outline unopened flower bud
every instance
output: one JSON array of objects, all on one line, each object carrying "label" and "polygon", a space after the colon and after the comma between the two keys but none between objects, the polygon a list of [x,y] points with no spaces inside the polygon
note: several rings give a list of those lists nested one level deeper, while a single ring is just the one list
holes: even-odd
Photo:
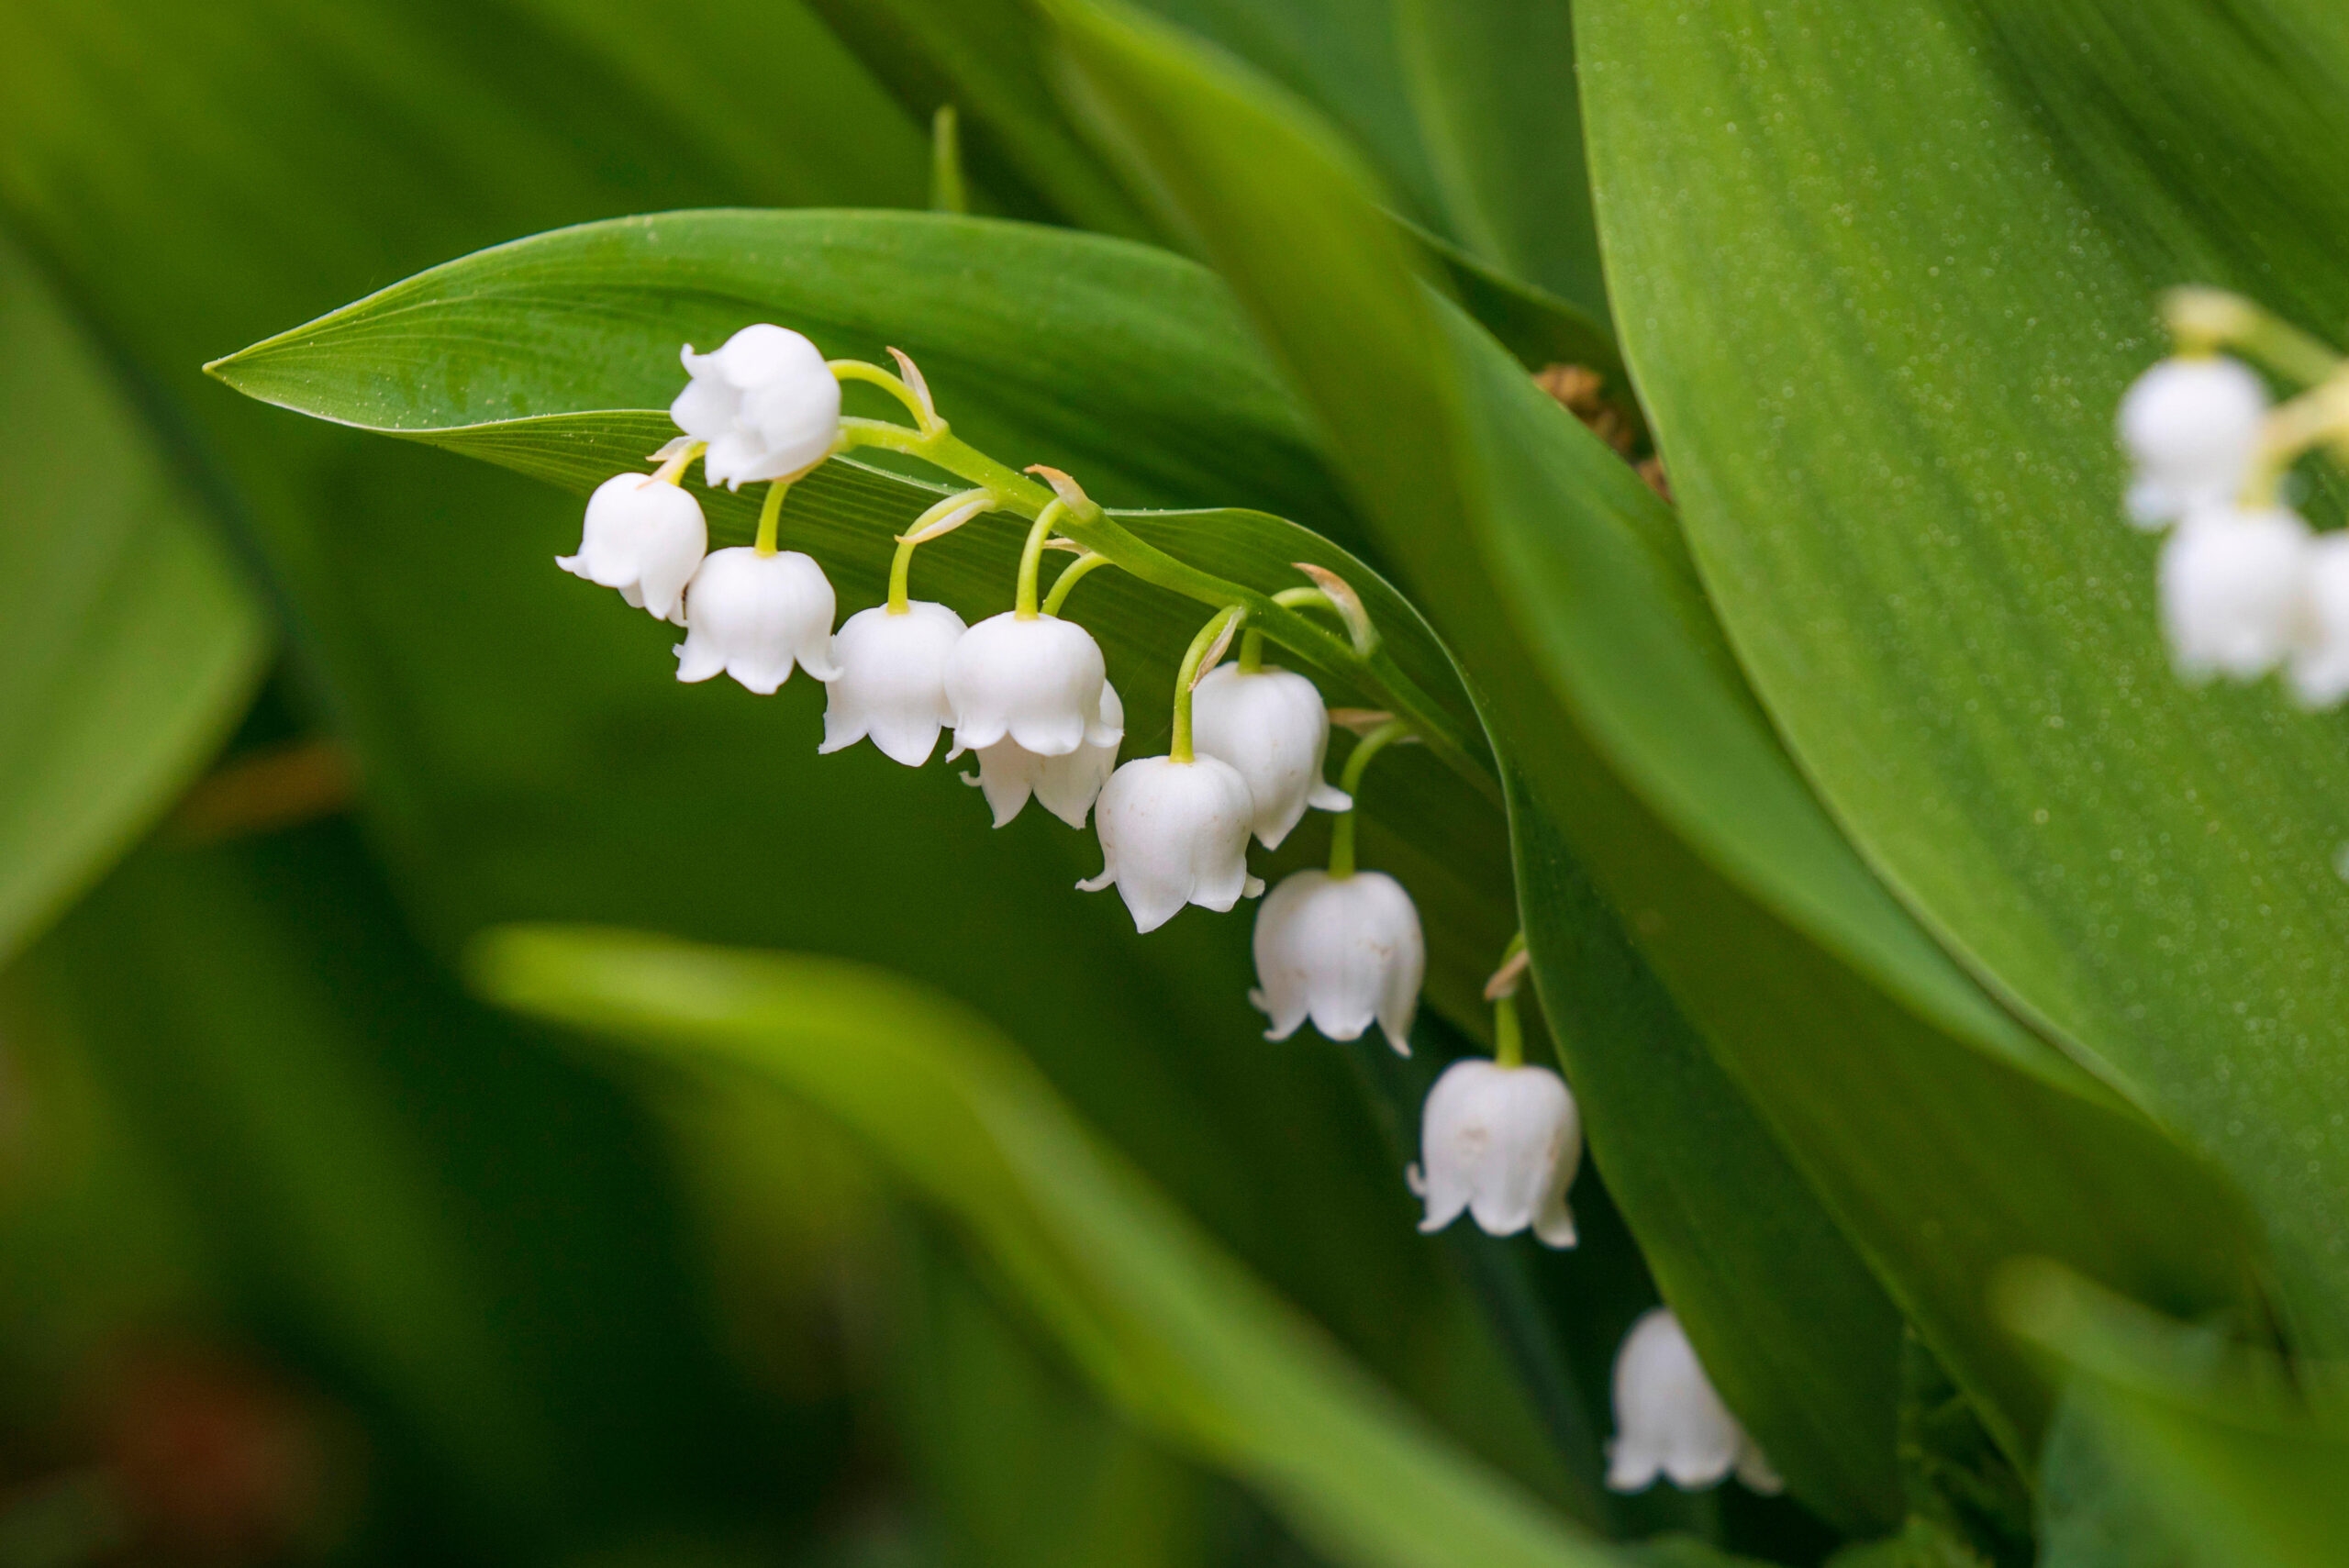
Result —
[{"label": "unopened flower bud", "polygon": [[2159,572],[2162,617],[2176,665],[2183,676],[2197,680],[2221,674],[2245,681],[2266,674],[2286,658],[2301,631],[2307,565],[2312,537],[2305,522],[2288,510],[2274,507],[2256,510],[2214,509],[2189,515],[2164,547]]},{"label": "unopened flower bud", "polygon": [[1609,1444],[1608,1486],[1619,1492],[1636,1492],[1650,1486],[1660,1473],[1684,1490],[1710,1487],[1733,1472],[1751,1490],[1766,1495],[1780,1492],[1783,1483],[1716,1393],[1675,1316],[1665,1307],[1649,1310],[1636,1322],[1620,1349],[1613,1373],[1613,1402],[1617,1432]]},{"label": "unopened flower bud", "polygon": [[1114,737],[1102,745],[1088,738],[1074,752],[1048,758],[1028,751],[1008,736],[976,752],[980,773],[964,780],[981,787],[993,812],[995,827],[1001,828],[1015,818],[1031,795],[1049,811],[1073,828],[1084,828],[1088,814],[1114,770],[1124,723],[1122,704],[1112,685],[1103,682],[1097,725],[1088,728],[1088,736],[1108,730]]},{"label": "unopened flower bud", "polygon": [[1276,848],[1298,822],[1308,806],[1333,812],[1351,808],[1351,798],[1324,781],[1322,775],[1330,718],[1316,686],[1302,674],[1274,668],[1244,673],[1237,662],[1217,666],[1199,681],[1193,693],[1194,745],[1198,752],[1219,758],[1241,773],[1255,803],[1253,832],[1265,848]]},{"label": "unopened flower bud", "polygon": [[1554,1072],[1537,1066],[1508,1066],[1472,1057],[1454,1063],[1440,1077],[1426,1098],[1422,1119],[1422,1162],[1407,1172],[1411,1189],[1426,1202],[1421,1231],[1439,1231],[1466,1211],[1487,1234],[1506,1237],[1531,1228],[1539,1240],[1553,1248],[1572,1247],[1577,1237],[1565,1195],[1580,1162],[1581,1134],[1578,1109],[1564,1081]]},{"label": "unopened flower bud", "polygon": [[707,483],[738,488],[746,482],[793,479],[824,461],[839,438],[841,390],[816,345],[801,334],[770,323],[742,328],[717,350],[703,356],[686,345],[680,357],[692,380],[672,405],[671,418],[687,434],[708,444],[703,462]]},{"label": "unopened flower bud", "polygon": [[1230,765],[1202,753],[1187,763],[1164,756],[1131,761],[1118,769],[1100,794],[1094,815],[1105,861],[1102,873],[1077,885],[1087,892],[1116,885],[1141,931],[1156,929],[1189,903],[1220,912],[1263,891],[1263,884],[1249,873],[1244,861],[1254,811],[1246,783]]},{"label": "unopened flower bud", "polygon": [[838,677],[829,650],[835,602],[832,587],[814,560],[796,550],[763,556],[752,548],[736,547],[710,553],[687,588],[685,601],[687,637],[677,648],[679,681],[700,682],[726,673],[754,694],[772,695],[798,664],[821,682]]},{"label": "unopened flower bud", "polygon": [[1292,874],[1272,889],[1257,916],[1252,946],[1260,986],[1249,999],[1271,1019],[1268,1040],[1286,1040],[1308,1017],[1323,1037],[1342,1042],[1359,1038],[1375,1019],[1397,1053],[1409,1055],[1409,1036],[1425,969],[1425,942],[1413,900],[1393,878],[1378,872],[1358,872],[1341,878],[1310,869]]},{"label": "unopened flower bud", "polygon": [[2136,468],[2126,503],[2131,517],[2142,527],[2155,528],[2202,508],[2232,504],[2243,484],[2256,452],[2269,399],[2259,379],[2241,362],[2217,355],[2165,359],[2140,376],[2124,395],[2119,410],[2119,435]]},{"label": "unopened flower bud", "polygon": [[2318,709],[2333,707],[2349,696],[2349,533],[2334,532],[2317,537],[2309,547],[2300,640],[2292,654],[2288,672],[2294,694],[2303,706]]},{"label": "unopened flower bud", "polygon": [[952,717],[943,690],[947,658],[966,629],[960,616],[943,604],[913,600],[902,614],[892,614],[886,606],[871,607],[850,617],[832,637],[829,652],[839,673],[829,683],[821,754],[841,751],[869,736],[877,751],[907,767],[924,765],[933,751],[941,729]]},{"label": "unopened flower bud", "polygon": [[559,567],[588,581],[618,590],[627,603],[682,627],[684,589],[702,562],[707,550],[707,526],[699,504],[681,487],[644,473],[618,474],[598,486],[588,502],[580,550],[575,555],[556,558]]},{"label": "unopened flower bud", "polygon": [[1022,617],[1009,611],[972,626],[951,651],[945,675],[945,693],[953,716],[955,750],[983,751],[1008,736],[1028,751],[1041,757],[1066,756],[1089,740],[1096,745],[1113,745],[1122,734],[1107,727],[1101,718],[1105,664],[1097,643],[1083,627],[1052,616]]}]

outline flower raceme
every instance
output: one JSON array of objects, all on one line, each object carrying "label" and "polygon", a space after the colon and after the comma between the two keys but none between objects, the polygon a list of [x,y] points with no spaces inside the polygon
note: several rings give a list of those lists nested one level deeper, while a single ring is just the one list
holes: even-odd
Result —
[{"label": "flower raceme", "polygon": [[[1222,912],[1264,890],[1246,863],[1251,840],[1277,848],[1312,807],[1336,813],[1329,869],[1292,874],[1266,903],[1252,940],[1270,1039],[1286,1039],[1309,1018],[1326,1038],[1353,1041],[1376,1025],[1406,1054],[1426,964],[1426,941],[1413,901],[1393,877],[1354,866],[1354,804],[1365,764],[1385,746],[1414,738],[1393,715],[1360,713],[1341,786],[1323,780],[1332,718],[1312,680],[1263,662],[1265,631],[1249,628],[1236,662],[1218,662],[1250,614],[1239,602],[1220,606],[1181,661],[1169,754],[1118,763],[1126,715],[1094,634],[1058,612],[1077,582],[1111,561],[1077,533],[1102,515],[1070,475],[1038,468],[1052,496],[952,436],[912,361],[897,355],[902,376],[857,361],[830,362],[801,334],[758,323],[706,354],[682,350],[689,380],[671,409],[684,435],[656,454],[657,472],[613,476],[589,500],[580,550],[559,564],[686,630],[676,650],[678,679],[696,683],[728,673],[751,693],[773,695],[800,668],[828,686],[821,753],[867,741],[898,764],[924,766],[951,728],[950,761],[968,751],[997,828],[1034,800],[1073,828],[1093,821],[1104,869],[1079,887],[1117,890],[1140,932],[1157,929],[1190,904]],[[1574,1240],[1564,1195],[1580,1157],[1574,1101],[1556,1074],[1518,1063],[1513,1013],[1503,1006],[1509,1052],[1501,1062],[1459,1063],[1427,1101],[1424,1184],[1431,1229],[1467,1210],[1496,1234],[1531,1229],[1551,1246]],[[887,599],[833,627],[837,598],[817,561],[778,546],[789,486],[829,456],[874,444],[931,462],[977,487],[945,495],[897,537]],[[968,624],[954,607],[909,595],[915,551],[985,513],[1008,510],[1031,518],[1010,611]],[[682,484],[696,457],[707,485],[767,484],[754,544],[711,550],[702,507]],[[1324,567],[1302,567],[1313,583],[1268,595],[1281,611],[1309,606],[1341,619],[1358,656],[1375,644],[1375,632],[1352,587]],[[914,415],[914,427],[841,417],[843,379],[877,384]],[[1040,562],[1056,549],[1078,555],[1042,595]]]},{"label": "flower raceme", "polygon": [[1782,1481],[1713,1388],[1680,1323],[1668,1307],[1656,1307],[1639,1318],[1620,1348],[1611,1380],[1616,1434],[1609,1444],[1608,1485],[1620,1493],[1647,1489],[1660,1473],[1683,1489],[1709,1488],[1733,1473],[1753,1491],[1767,1495],[1782,1491]]}]

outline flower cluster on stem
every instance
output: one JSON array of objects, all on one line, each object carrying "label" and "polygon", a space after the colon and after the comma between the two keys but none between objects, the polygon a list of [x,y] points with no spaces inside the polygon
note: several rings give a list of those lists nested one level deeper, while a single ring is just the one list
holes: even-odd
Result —
[{"label": "flower cluster on stem", "polygon": [[[2169,529],[2157,571],[2162,626],[2177,670],[2188,681],[2254,681],[2280,671],[2295,700],[2310,708],[2330,708],[2349,697],[2349,534],[2315,532],[2286,499],[2292,465],[2317,446],[2349,453],[2349,362],[2245,300],[2211,290],[2188,289],[2168,295],[2165,310],[2177,350],[2141,375],[2121,400],[2117,428],[2132,472],[2124,504],[2132,522],[2150,530]],[[2266,382],[2231,348],[2263,364],[2278,381],[2306,388],[2280,405],[2272,402]]]}]

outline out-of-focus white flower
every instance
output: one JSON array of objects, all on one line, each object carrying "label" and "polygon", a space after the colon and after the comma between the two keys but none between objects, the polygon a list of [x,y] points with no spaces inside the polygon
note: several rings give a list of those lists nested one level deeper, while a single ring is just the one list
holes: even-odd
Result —
[{"label": "out-of-focus white flower", "polygon": [[2254,510],[2211,509],[2189,515],[2164,547],[2158,573],[2163,620],[2178,671],[2189,680],[2221,674],[2245,681],[2266,674],[2286,658],[2303,630],[2305,583],[2312,536],[2306,524],[2288,509],[2271,507]]},{"label": "out-of-focus white flower", "polygon": [[1620,1349],[1613,1373],[1613,1400],[1617,1434],[1609,1442],[1608,1485],[1619,1493],[1643,1490],[1661,1473],[1684,1490],[1713,1486],[1731,1473],[1756,1493],[1776,1494],[1783,1483],[1716,1393],[1675,1316],[1667,1307],[1656,1307],[1637,1320]]},{"label": "out-of-focus white flower", "polygon": [[1008,737],[1038,757],[1063,757],[1085,743],[1114,745],[1121,737],[1121,722],[1114,730],[1102,718],[1105,663],[1097,643],[1083,627],[1052,616],[1022,617],[1009,611],[972,626],[952,651],[946,668],[945,693],[952,711],[956,751],[983,751]]},{"label": "out-of-focus white flower", "polygon": [[[1111,684],[1102,683],[1097,724],[1088,728],[1088,739],[1071,753],[1048,758],[1028,751],[1008,736],[977,751],[979,773],[963,775],[966,782],[982,787],[998,828],[1014,819],[1032,795],[1045,808],[1073,828],[1081,828],[1113,771],[1124,725],[1122,704]],[[1096,744],[1089,736],[1106,731],[1113,735],[1106,743]]]},{"label": "out-of-focus white flower", "polygon": [[1270,667],[1246,673],[1236,662],[1219,665],[1200,679],[1193,692],[1194,746],[1198,752],[1219,758],[1241,773],[1255,803],[1253,832],[1265,848],[1277,848],[1310,806],[1331,812],[1350,809],[1351,798],[1324,781],[1322,773],[1330,728],[1329,715],[1317,687],[1302,674]]},{"label": "out-of-focus white flower", "polygon": [[2349,695],[2349,533],[2332,532],[2315,539],[2309,547],[2299,639],[2290,658],[2289,679],[2296,697],[2309,708],[2331,708]]},{"label": "out-of-focus white flower", "polygon": [[1201,753],[1186,763],[1163,756],[1130,761],[1118,769],[1100,793],[1094,816],[1105,862],[1102,873],[1077,885],[1087,892],[1116,885],[1141,932],[1156,929],[1189,903],[1220,912],[1263,891],[1263,883],[1249,873],[1244,861],[1254,808],[1245,783],[1236,770],[1217,759]]},{"label": "out-of-focus white flower", "polygon": [[866,609],[849,618],[831,638],[829,654],[839,673],[829,682],[821,754],[841,751],[868,737],[884,755],[910,767],[927,763],[941,728],[952,717],[943,690],[947,658],[966,629],[959,614],[936,602],[912,601],[897,615],[884,605]]},{"label": "out-of-focus white flower", "polygon": [[1420,1162],[1406,1173],[1412,1191],[1426,1202],[1421,1231],[1439,1231],[1466,1210],[1487,1234],[1505,1237],[1531,1228],[1538,1240],[1553,1248],[1572,1247],[1577,1237],[1565,1195],[1581,1159],[1579,1110],[1562,1078],[1539,1066],[1508,1066],[1473,1057],[1454,1062],[1437,1081],[1424,1103]]},{"label": "out-of-focus white flower", "polygon": [[1396,1051],[1408,1056],[1410,1032],[1425,968],[1425,940],[1415,905],[1398,883],[1380,872],[1358,872],[1341,878],[1312,869],[1292,874],[1273,888],[1257,915],[1252,944],[1259,985],[1249,999],[1271,1019],[1268,1040],[1286,1040],[1308,1017],[1324,1038],[1342,1041],[1358,1039],[1375,1019]]},{"label": "out-of-focus white flower", "polygon": [[672,623],[684,626],[683,592],[707,554],[707,526],[699,504],[679,486],[646,473],[629,473],[607,480],[592,495],[586,509],[582,544],[577,554],[556,558],[559,567],[588,581],[618,590],[626,602]]},{"label": "out-of-focus white flower", "polygon": [[726,673],[753,693],[771,695],[790,674],[796,662],[821,682],[839,675],[829,655],[835,594],[818,563],[796,550],[763,555],[747,546],[711,552],[685,591],[686,639],[677,648],[680,681],[700,682]]},{"label": "out-of-focus white flower", "polygon": [[680,357],[692,380],[670,407],[673,420],[689,435],[708,444],[704,462],[707,483],[736,488],[748,482],[793,479],[825,460],[839,436],[842,393],[818,349],[802,334],[769,323],[740,328],[718,350],[703,356],[685,345]]},{"label": "out-of-focus white flower", "polygon": [[2130,516],[2140,527],[2155,528],[2204,508],[2232,505],[2244,483],[2256,452],[2268,400],[2265,387],[2250,370],[2233,359],[2209,355],[2170,358],[2153,366],[2130,387],[2119,408],[2120,437],[2136,469],[2125,503]]}]

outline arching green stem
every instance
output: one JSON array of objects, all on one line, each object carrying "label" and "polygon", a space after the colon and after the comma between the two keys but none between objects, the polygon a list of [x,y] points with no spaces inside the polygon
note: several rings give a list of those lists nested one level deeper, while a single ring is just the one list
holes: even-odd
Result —
[{"label": "arching green stem", "polygon": [[1219,611],[1200,628],[1188,648],[1177,673],[1169,757],[1174,762],[1189,763],[1195,760],[1192,737],[1193,692],[1204,662],[1228,638],[1231,630],[1246,614],[1245,606],[1234,604]]},{"label": "arching green stem", "polygon": [[1040,612],[1039,596],[1039,579],[1043,548],[1066,508],[1055,496],[1037,513],[1024,544],[1018,570],[1015,613],[1022,620],[1036,619]]},{"label": "arching green stem", "polygon": [[1264,639],[1262,630],[1252,628],[1242,633],[1237,662],[1241,671],[1246,673],[1259,673],[1263,668]]},{"label": "arching green stem", "polygon": [[[1209,606],[1244,605],[1251,623],[1319,669],[1353,673],[1384,707],[1406,717],[1435,755],[1486,799],[1500,803],[1500,784],[1478,733],[1447,712],[1382,651],[1369,656],[1353,647],[1346,635],[1334,632],[1268,594],[1193,566],[1140,536],[1120,517],[1102,514],[1089,517],[1063,516],[1054,525],[1059,535],[1105,556],[1140,581]],[[1032,519],[1055,498],[1052,490],[954,437],[941,424],[927,433],[880,420],[851,417],[841,421],[841,455],[869,447],[917,457],[996,495],[997,509]],[[1286,594],[1319,595],[1319,589],[1305,588]]]},{"label": "arching green stem", "polygon": [[1495,1062],[1505,1069],[1523,1066],[1523,1031],[1514,991],[1495,999]]},{"label": "arching green stem", "polygon": [[760,517],[754,547],[758,555],[767,558],[776,554],[780,515],[790,486],[788,481],[777,480],[770,482]]},{"label": "arching green stem", "polygon": [[827,361],[828,368],[840,382],[860,382],[876,386],[886,392],[905,406],[915,419],[920,434],[944,430],[944,425],[916,392],[897,375],[879,366],[864,361],[850,360]]},{"label": "arching green stem", "polygon": [[685,471],[695,460],[702,456],[707,451],[707,442],[693,441],[681,447],[670,455],[651,476],[654,481],[674,484],[680,484]]},{"label": "arching green stem", "polygon": [[[1355,795],[1369,762],[1385,748],[1412,734],[1411,725],[1399,718],[1386,721],[1362,738],[1347,759],[1338,787],[1351,797]],[[1356,808],[1352,806],[1337,815],[1332,832],[1329,873],[1333,879],[1353,876],[1356,868]]]},{"label": "arching green stem", "polygon": [[1058,616],[1071,593],[1079,582],[1097,569],[1114,564],[1108,556],[1089,551],[1082,555],[1063,571],[1043,600],[1042,613],[1049,616]]}]

